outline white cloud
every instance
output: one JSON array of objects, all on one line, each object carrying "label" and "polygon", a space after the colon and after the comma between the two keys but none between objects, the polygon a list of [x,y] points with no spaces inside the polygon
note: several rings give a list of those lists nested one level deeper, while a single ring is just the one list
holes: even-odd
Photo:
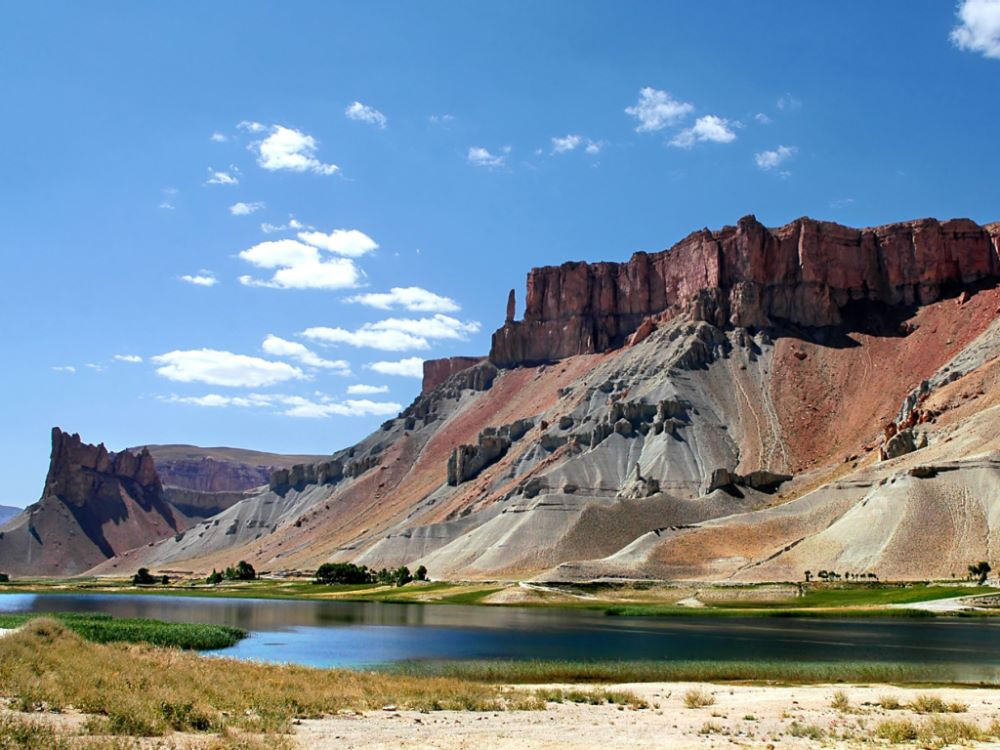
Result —
[{"label": "white cloud", "polygon": [[363,274],[350,258],[323,258],[317,248],[291,239],[261,242],[237,254],[240,258],[260,268],[277,269],[270,280],[256,279],[248,275],[241,276],[239,280],[243,285],[250,286],[290,289],[342,289],[356,286]]},{"label": "white cloud", "polygon": [[310,327],[300,334],[307,338],[329,344],[347,344],[352,346],[374,348],[386,351],[422,350],[429,348],[431,339],[465,340],[468,334],[480,331],[480,324],[474,321],[466,322],[441,314],[437,314],[430,318],[410,319],[391,318],[366,324],[353,331],[337,327]]},{"label": "white cloud", "polygon": [[215,132],[210,136],[210,140],[214,142],[223,143],[228,141],[227,136],[219,132]]},{"label": "white cloud", "polygon": [[772,120],[766,113],[759,112],[754,115],[754,119],[759,123],[764,125],[771,124]]},{"label": "white cloud", "polygon": [[249,215],[265,207],[265,203],[260,201],[254,202],[238,202],[230,206],[229,209],[230,213],[235,216],[240,216]]},{"label": "white cloud", "polygon": [[209,178],[205,184],[208,185],[235,185],[239,184],[239,180],[237,176],[238,172],[236,168],[231,166],[229,171],[215,170],[209,167]]},{"label": "white cloud", "polygon": [[250,393],[246,396],[229,396],[213,393],[200,396],[180,396],[173,394],[159,399],[169,403],[176,403],[209,408],[225,408],[229,407],[250,408],[277,408],[282,415],[296,417],[322,418],[334,415],[347,416],[392,416],[399,413],[402,408],[400,404],[388,402],[375,402],[368,399],[336,401],[325,394],[318,394],[312,399],[295,395]]},{"label": "white cloud", "polygon": [[344,360],[328,360],[320,357],[301,343],[290,341],[269,333],[262,343],[262,350],[266,353],[275,357],[292,358],[307,366],[336,370],[341,375],[350,375],[350,364]]},{"label": "white cloud", "polygon": [[[310,171],[321,175],[331,175],[339,171],[339,167],[333,164],[323,163],[316,158],[317,141],[314,137],[297,130],[274,124],[270,129],[270,133],[264,140],[255,142],[249,147],[258,154],[257,162],[263,168],[270,171],[287,170],[298,172]],[[252,123],[246,128],[254,132],[262,132],[252,126],[259,126],[259,123]]]},{"label": "white cloud", "polygon": [[158,204],[158,208],[166,210],[173,210],[176,208],[170,200],[165,200]]},{"label": "white cloud", "polygon": [[599,153],[603,144],[578,134],[569,134],[562,137],[554,137],[551,139],[552,143],[552,153],[557,154],[569,152],[583,146],[586,153],[591,154]]},{"label": "white cloud", "polygon": [[415,357],[401,359],[397,361],[379,361],[368,364],[369,369],[384,375],[393,375],[418,378],[423,378],[423,359]]},{"label": "white cloud", "polygon": [[370,106],[365,105],[358,101],[355,101],[345,109],[345,114],[349,119],[375,125],[381,129],[385,129],[387,125],[387,118],[382,112]]},{"label": "white cloud", "polygon": [[428,120],[431,124],[446,125],[450,124],[456,119],[454,115],[446,114],[428,116]]},{"label": "white cloud", "polygon": [[106,368],[104,365],[96,363],[86,363],[85,367],[99,373],[104,371]]},{"label": "white cloud", "polygon": [[369,293],[352,296],[345,300],[351,303],[358,303],[384,310],[389,310],[397,307],[412,311],[423,312],[455,312],[460,309],[459,305],[450,298],[436,294],[420,287],[393,287],[388,293]]},{"label": "white cloud", "polygon": [[766,150],[758,153],[754,156],[757,166],[763,170],[770,170],[778,166],[790,158],[794,156],[798,149],[794,146],[789,146],[779,145],[775,150]]},{"label": "white cloud", "polygon": [[791,94],[787,93],[777,99],[776,105],[780,111],[795,111],[800,109],[802,105],[802,102]]},{"label": "white cloud", "polygon": [[294,216],[290,216],[287,224],[277,225],[265,222],[260,225],[262,231],[267,234],[283,231],[290,229],[299,229],[303,228],[303,224],[294,218]]},{"label": "white cloud", "polygon": [[247,132],[258,133],[267,130],[266,126],[261,123],[253,121],[247,121],[245,120],[238,123],[236,127],[249,131]]},{"label": "white cloud", "polygon": [[320,326],[307,328],[301,335],[312,340],[330,344],[347,344],[358,348],[365,347],[388,351],[422,350],[429,348],[429,341],[424,337],[395,330],[385,330],[371,329],[371,324],[367,324],[354,331],[336,327],[328,327]]},{"label": "white cloud", "polygon": [[358,230],[335,229],[328,234],[319,231],[299,232],[298,236],[300,240],[314,246],[342,256],[359,257],[378,248],[378,244],[366,234]]},{"label": "white cloud", "polygon": [[957,14],[960,24],[952,29],[950,36],[952,43],[962,50],[980,53],[988,58],[1000,59],[1000,0],[962,0],[958,7]]},{"label": "white cloud", "polygon": [[51,369],[56,372],[61,372],[70,374],[74,374],[76,371],[76,367],[69,365],[65,365],[61,366],[52,366]]},{"label": "white cloud", "polygon": [[384,385],[380,386],[376,386],[364,384],[353,384],[347,387],[347,393],[350,395],[372,395],[386,393],[389,391],[389,387]]},{"label": "white cloud", "polygon": [[231,387],[263,387],[290,380],[305,379],[305,375],[301,369],[283,362],[275,362],[252,356],[237,354],[226,351],[203,348],[194,350],[177,350],[153,357],[152,361],[158,365],[156,372],[167,379],[179,382],[196,382]]},{"label": "white cloud", "polygon": [[635,118],[639,123],[635,129],[638,132],[653,132],[678,123],[695,110],[692,104],[675,100],[668,92],[648,87],[641,89],[638,102],[634,105],[625,109],[625,113]]},{"label": "white cloud", "polygon": [[127,363],[140,363],[144,360],[140,355],[126,354],[117,354],[113,356],[115,360]]},{"label": "white cloud", "polygon": [[[470,147],[468,151],[467,158],[468,162],[474,166],[483,167],[491,169],[504,166],[507,157],[506,154],[502,155],[495,155],[485,148],[481,147]],[[509,148],[505,150],[509,153]]]},{"label": "white cloud", "polygon": [[202,269],[196,274],[186,274],[179,277],[184,282],[199,286],[211,287],[217,284],[218,280],[212,271]]},{"label": "white cloud", "polygon": [[670,141],[670,145],[682,148],[690,148],[697,142],[704,142],[729,143],[736,139],[736,135],[732,128],[736,125],[723,118],[713,115],[707,115],[697,119],[694,125],[681,131]]}]

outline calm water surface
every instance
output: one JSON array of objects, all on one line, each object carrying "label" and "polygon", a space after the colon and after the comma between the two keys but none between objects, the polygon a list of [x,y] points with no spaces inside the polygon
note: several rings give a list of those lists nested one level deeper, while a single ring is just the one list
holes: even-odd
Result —
[{"label": "calm water surface", "polygon": [[194,598],[145,595],[52,594],[0,594],[0,612],[101,612],[121,617],[144,617],[179,622],[217,623],[242,627],[252,635],[233,647],[216,653],[234,657],[322,666],[360,666],[404,660],[464,659],[562,659],[585,660],[636,659],[691,660],[762,659],[780,661],[882,661],[948,665],[949,672],[976,679],[1000,673],[1000,623],[992,619],[916,618],[820,620],[727,617],[625,618],[575,610],[387,603]]}]

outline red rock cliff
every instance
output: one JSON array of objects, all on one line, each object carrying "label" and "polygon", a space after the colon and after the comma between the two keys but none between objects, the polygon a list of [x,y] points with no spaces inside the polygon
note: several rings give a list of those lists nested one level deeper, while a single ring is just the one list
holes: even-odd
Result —
[{"label": "red rock cliff", "polygon": [[57,496],[70,505],[82,506],[95,497],[100,497],[103,489],[116,482],[124,480],[136,483],[146,492],[157,497],[162,493],[162,487],[151,454],[144,448],[139,454],[126,451],[110,453],[103,444],[95,445],[84,443],[78,434],[67,434],[55,426],[52,431],[52,454],[42,496]]},{"label": "red rock cliff", "polygon": [[765,326],[786,323],[809,327],[835,326],[843,322],[842,311],[849,302],[864,300],[902,307],[937,301],[949,287],[1000,278],[1000,223],[982,227],[966,218],[943,221],[925,219],[860,229],[803,218],[777,229],[766,228],[750,215],[733,227],[695,232],[669,249],[656,253],[637,252],[627,263],[566,263],[557,267],[534,268],[528,275],[524,320],[510,320],[493,334],[490,360],[501,367],[548,361],[583,353],[599,352],[621,345],[647,315],[680,311],[718,325]]},{"label": "red rock cliff", "polygon": [[465,357],[460,356],[454,357],[423,361],[423,370],[422,393],[426,394],[455,374],[478,364],[483,361],[485,357]]}]

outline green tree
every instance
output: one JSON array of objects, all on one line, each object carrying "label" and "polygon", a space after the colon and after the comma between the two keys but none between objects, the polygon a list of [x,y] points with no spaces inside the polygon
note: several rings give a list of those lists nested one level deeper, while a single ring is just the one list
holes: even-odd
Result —
[{"label": "green tree", "polygon": [[414,579],[418,581],[427,581],[427,570],[424,565],[420,565],[417,569],[414,575]]},{"label": "green tree", "polygon": [[211,585],[217,585],[223,581],[223,574],[214,569],[213,569],[212,573],[207,577],[206,582]]},{"label": "green tree", "polygon": [[350,563],[323,563],[317,570],[315,574],[315,584],[361,584],[373,582],[373,573],[365,566],[360,566]]},{"label": "green tree", "polygon": [[991,565],[986,561],[981,561],[976,564],[968,566],[970,577],[978,579],[978,584],[983,585],[986,581],[990,572],[992,571]]},{"label": "green tree", "polygon": [[138,569],[138,570],[133,576],[132,581],[133,585],[150,585],[159,582],[150,573],[148,569],[143,567]]},{"label": "green tree", "polygon": [[413,580],[409,567],[403,566],[393,571],[393,583],[397,586],[401,586],[405,585]]},{"label": "green tree", "polygon": [[244,560],[240,560],[236,566],[227,568],[225,572],[225,577],[230,580],[252,580],[256,579],[256,572],[251,564]]},{"label": "green tree", "polygon": [[9,575],[5,573],[0,573],[0,583],[7,583],[11,580],[10,579]]}]

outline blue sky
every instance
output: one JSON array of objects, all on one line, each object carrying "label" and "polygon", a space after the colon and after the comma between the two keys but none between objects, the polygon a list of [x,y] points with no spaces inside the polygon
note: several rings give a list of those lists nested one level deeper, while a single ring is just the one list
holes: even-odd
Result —
[{"label": "blue sky", "polygon": [[923,216],[1000,220],[997,196],[1000,59],[1000,2],[905,1],[877,3],[341,3],[29,3],[6,6],[0,37],[1,248],[6,280],[0,300],[0,327],[10,347],[4,361],[0,445],[5,471],[3,503],[23,505],[38,498],[48,461],[48,430],[55,424],[114,449],[152,441],[228,445],[284,452],[329,452],[355,441],[417,395],[420,380],[409,375],[423,358],[486,352],[512,286],[520,308],[529,267],[572,260],[624,260],[634,251],[662,249],[699,227],[729,225],[748,212],[775,226],[805,215],[861,226]]}]

